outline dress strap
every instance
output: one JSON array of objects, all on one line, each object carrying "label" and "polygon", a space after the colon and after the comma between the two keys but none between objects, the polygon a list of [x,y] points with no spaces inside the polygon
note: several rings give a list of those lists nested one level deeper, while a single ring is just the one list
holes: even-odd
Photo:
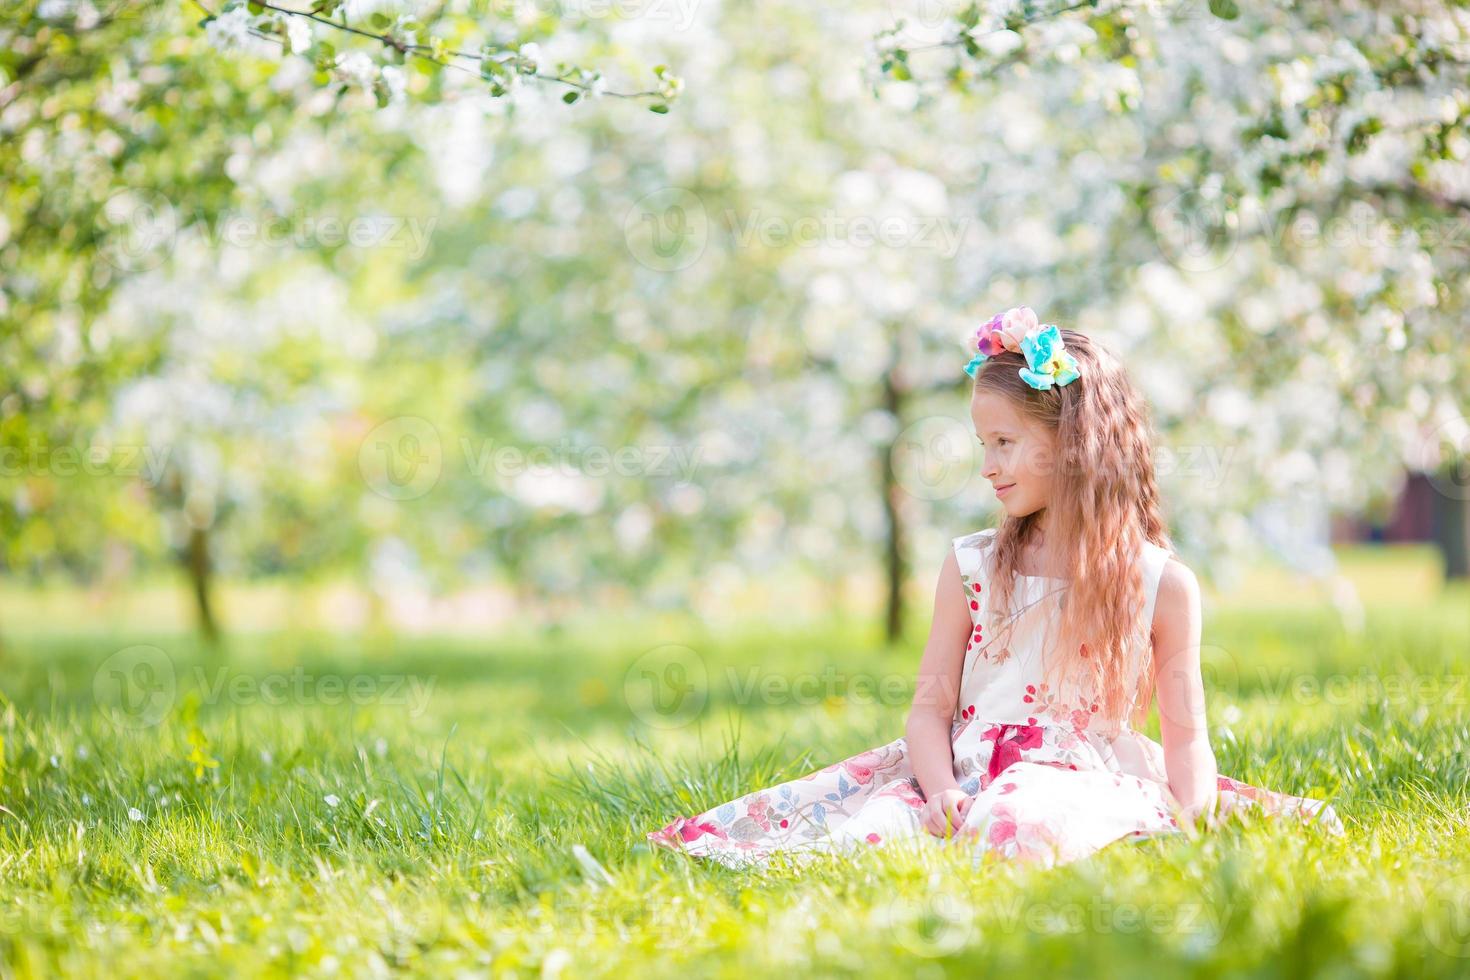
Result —
[{"label": "dress strap", "polygon": [[1169,550],[1151,542],[1145,541],[1143,546],[1145,605],[1143,616],[1143,623],[1146,630],[1151,628],[1159,586],[1164,569],[1172,554]]},{"label": "dress strap", "polygon": [[961,576],[968,583],[976,582],[982,577],[984,561],[983,555],[988,539],[994,536],[996,530],[992,528],[966,534],[953,539],[952,544]]}]

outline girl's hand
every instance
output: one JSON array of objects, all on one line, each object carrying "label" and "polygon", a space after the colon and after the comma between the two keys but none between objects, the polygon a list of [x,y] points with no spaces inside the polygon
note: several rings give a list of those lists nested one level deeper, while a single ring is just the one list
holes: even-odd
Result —
[{"label": "girl's hand", "polygon": [[1181,807],[1175,802],[1171,803],[1170,809],[1177,826],[1192,838],[1200,837],[1218,829],[1222,821],[1221,802],[1217,796],[1213,796],[1204,802],[1187,807]]},{"label": "girl's hand", "polygon": [[966,814],[973,803],[973,797],[966,794],[956,786],[942,791],[929,798],[920,813],[920,825],[930,834],[939,837],[950,837],[962,828]]}]

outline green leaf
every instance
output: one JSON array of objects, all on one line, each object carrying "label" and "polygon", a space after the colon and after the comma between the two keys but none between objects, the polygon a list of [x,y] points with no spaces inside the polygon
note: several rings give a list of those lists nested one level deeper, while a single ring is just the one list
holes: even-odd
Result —
[{"label": "green leaf", "polygon": [[575,103],[578,100],[580,93],[573,91],[569,91],[562,96],[562,101],[567,104]]},{"label": "green leaf", "polygon": [[1224,20],[1233,20],[1239,17],[1239,8],[1235,0],[1209,0],[1208,7],[1212,14]]},{"label": "green leaf", "polygon": [[387,29],[392,23],[391,19],[381,12],[376,12],[370,17],[370,22],[374,28],[381,30]]},{"label": "green leaf", "polygon": [[660,103],[649,106],[649,111],[661,114],[667,114],[669,111],[669,107],[665,104]]}]

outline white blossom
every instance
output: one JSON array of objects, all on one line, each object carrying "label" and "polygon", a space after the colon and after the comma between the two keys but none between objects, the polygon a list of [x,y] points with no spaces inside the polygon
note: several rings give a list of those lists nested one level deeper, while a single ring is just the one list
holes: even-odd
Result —
[{"label": "white blossom", "polygon": [[396,102],[401,101],[405,93],[406,77],[402,69],[392,65],[386,65],[381,70],[381,75],[388,88],[390,101]]},{"label": "white blossom", "polygon": [[360,51],[353,51],[342,57],[336,66],[336,70],[346,81],[370,92],[379,74],[379,68],[370,56]]},{"label": "white blossom", "polygon": [[310,25],[303,17],[288,17],[285,25],[290,49],[292,53],[300,54],[305,52],[311,45],[313,37]]},{"label": "white blossom", "polygon": [[245,7],[238,7],[225,12],[211,20],[206,26],[206,35],[210,44],[223,51],[245,48],[250,38],[251,16]]}]

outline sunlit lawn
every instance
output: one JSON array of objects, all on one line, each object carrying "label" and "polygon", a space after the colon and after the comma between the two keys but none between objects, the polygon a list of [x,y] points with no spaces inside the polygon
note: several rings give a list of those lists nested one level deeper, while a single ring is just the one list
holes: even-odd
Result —
[{"label": "sunlit lawn", "polygon": [[[1332,797],[1349,829],[1342,840],[1300,827],[1232,826],[1207,839],[1119,844],[1084,862],[1052,871],[1002,867],[977,875],[960,853],[870,853],[809,868],[738,872],[646,848],[645,830],[898,736],[924,624],[900,648],[887,648],[851,621],[777,633],[654,622],[490,639],[363,640],[298,633],[237,633],[223,656],[202,655],[185,633],[109,632],[79,617],[10,622],[0,660],[0,970],[7,974],[345,973],[742,975],[762,971],[865,975],[1335,975],[1463,976],[1470,972],[1470,687],[1470,590],[1401,589],[1404,575],[1424,573],[1414,560],[1354,566],[1370,586],[1365,633],[1344,636],[1323,607],[1241,602],[1214,605],[1206,624],[1216,750],[1223,773],[1273,788]],[[672,661],[691,671],[685,701],[660,700],[647,683]]]}]

